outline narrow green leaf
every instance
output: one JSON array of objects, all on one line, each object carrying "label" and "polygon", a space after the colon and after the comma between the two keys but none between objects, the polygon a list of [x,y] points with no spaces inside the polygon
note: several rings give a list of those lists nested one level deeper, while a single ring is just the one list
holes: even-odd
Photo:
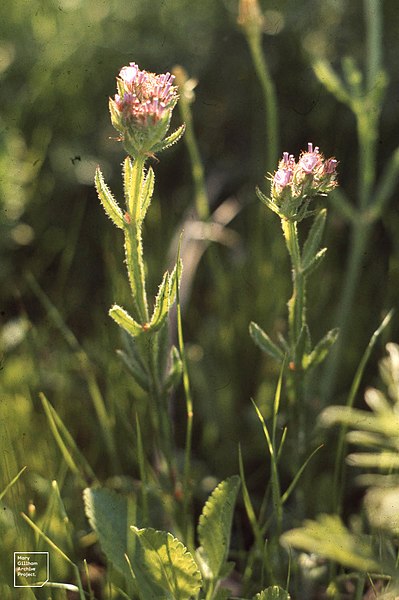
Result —
[{"label": "narrow green leaf", "polygon": [[303,274],[307,276],[315,270],[321,263],[327,251],[327,248],[322,248],[313,258],[307,265],[307,267],[302,269]]},{"label": "narrow green leaf", "polygon": [[101,171],[99,167],[97,167],[95,175],[95,186],[101,203],[106,213],[118,228],[123,229],[124,227],[124,220],[122,212],[111,192],[108,187],[105,183]]},{"label": "narrow green leaf", "polygon": [[311,340],[310,335],[310,331],[308,325],[305,323],[302,327],[297,341],[295,347],[295,365],[299,365],[302,364],[302,360],[304,356],[310,351]]},{"label": "narrow green leaf", "polygon": [[282,505],[287,501],[291,494],[294,490],[299,480],[311,459],[324,445],[322,444],[316,448],[305,461],[299,469],[291,483],[284,494],[282,495],[281,499]]},{"label": "narrow green leaf", "polygon": [[19,472],[7,485],[0,494],[0,501],[1,501],[10,488],[16,483],[22,474],[26,469],[28,467],[24,466]]},{"label": "narrow green leaf", "polygon": [[55,440],[62,454],[65,461],[73,473],[79,477],[86,486],[89,481],[96,481],[97,479],[90,465],[78,448],[75,442],[56,411],[42,392],[39,395],[41,401],[51,430]]},{"label": "narrow green leaf", "polygon": [[255,538],[258,549],[261,549],[263,546],[263,537],[261,533],[260,527],[258,523],[248,489],[246,483],[243,460],[242,457],[241,446],[239,446],[239,468],[240,476],[242,484],[242,493],[247,516],[251,526],[253,534]]},{"label": "narrow green leaf", "polygon": [[133,164],[131,159],[128,155],[123,162],[123,179],[125,199],[127,208],[129,209],[130,203],[130,197],[132,184],[133,168]]},{"label": "narrow green leaf", "polygon": [[374,555],[372,547],[371,538],[364,536],[352,534],[344,525],[338,516],[332,515],[320,515],[317,521],[306,520],[302,527],[288,531],[281,536],[280,541],[286,547],[292,547],[316,554],[334,561],[346,567],[364,572],[371,571],[384,572],[381,566]]},{"label": "narrow green leaf", "polygon": [[256,193],[261,202],[271,210],[279,216],[282,217],[282,213],[276,205],[257,187],[256,189]]},{"label": "narrow green leaf", "polygon": [[255,344],[264,352],[268,354],[280,362],[284,360],[284,353],[269,337],[255,322],[251,322],[249,328],[249,332]]},{"label": "narrow green leaf", "polygon": [[118,355],[126,366],[132,376],[138,385],[145,391],[149,392],[149,386],[148,375],[143,369],[138,362],[134,360],[124,351],[120,349],[116,351]]},{"label": "narrow green leaf", "polygon": [[318,365],[325,360],[331,348],[336,341],[339,334],[339,328],[334,328],[327,333],[318,343],[310,354],[307,354],[303,357],[302,364],[303,369],[306,370],[314,367]]},{"label": "narrow green leaf", "polygon": [[234,507],[240,484],[240,478],[237,476],[232,476],[219,484],[214,490],[204,506],[199,520],[198,531],[199,540],[201,545],[200,553],[203,560],[209,569],[209,573],[204,575],[216,581],[227,561],[229,549],[232,522]]},{"label": "narrow green leaf", "polygon": [[134,320],[124,309],[117,305],[114,305],[109,311],[109,316],[111,316],[117,324],[133,337],[137,337],[139,335],[143,333],[143,327]]},{"label": "narrow green leaf", "polygon": [[154,153],[159,152],[175,144],[183,135],[185,131],[185,124],[182,124],[179,128],[161,142],[153,147],[152,152]]},{"label": "narrow green leaf", "polygon": [[130,523],[128,521],[128,501],[127,497],[117,494],[111,490],[100,488],[86,488],[83,493],[85,512],[91,526],[98,536],[101,547],[109,562],[121,573],[130,579],[130,571],[124,556],[128,549],[127,540]]},{"label": "narrow green leaf", "polygon": [[319,250],[319,246],[321,242],[325,226],[327,213],[327,209],[322,209],[317,215],[313,223],[303,247],[302,258],[302,268],[306,270],[308,266],[312,261]]},{"label": "narrow green leaf", "polygon": [[193,557],[184,545],[170,533],[163,531],[157,531],[151,528],[140,529],[132,525],[131,529],[137,540],[133,555],[129,557],[134,572],[137,580],[139,590],[147,589],[150,595],[142,595],[145,600],[152,598],[157,599],[164,598],[180,600],[189,600],[197,595],[200,589],[202,581],[201,574]]},{"label": "narrow green leaf", "polygon": [[150,166],[146,175],[142,185],[141,194],[141,221],[143,221],[145,217],[151,201],[153,193],[154,187],[155,178],[153,169]]},{"label": "narrow green leaf", "polygon": [[165,321],[168,314],[169,308],[169,298],[170,284],[169,273],[166,271],[164,275],[157,294],[155,301],[154,309],[150,321],[148,325],[148,330],[153,332],[157,331],[161,328]]},{"label": "narrow green leaf", "polygon": [[175,346],[172,346],[170,353],[170,366],[165,380],[164,387],[165,391],[169,392],[176,388],[179,384],[181,380],[183,371],[183,364],[179,352]]},{"label": "narrow green leaf", "polygon": [[[172,306],[175,300],[176,296],[177,286],[180,290],[180,285],[182,274],[183,269],[183,265],[182,260],[178,257],[177,263],[174,268],[169,277],[169,308]],[[177,282],[176,280],[177,277]]]},{"label": "narrow green leaf", "polygon": [[[271,479],[273,503],[276,515],[277,525],[280,530],[282,522],[282,510],[281,493],[277,463],[277,459],[274,445],[269,433],[268,429],[262,414],[255,402],[252,399],[252,402],[262,426],[271,459],[271,469],[272,477]],[[276,395],[280,393],[281,388],[282,372],[281,370],[277,388]]]},{"label": "narrow green leaf", "polygon": [[278,586],[271,586],[262,591],[254,596],[252,600],[290,600],[291,598],[288,592],[284,590]]},{"label": "narrow green leaf", "polygon": [[85,600],[85,596],[80,575],[80,571],[78,567],[63,551],[54,541],[47,536],[39,526],[35,523],[25,514],[21,513],[22,517],[25,521],[36,533],[39,536],[58,554],[72,567],[74,573],[74,577],[78,583],[79,597],[80,600]]}]

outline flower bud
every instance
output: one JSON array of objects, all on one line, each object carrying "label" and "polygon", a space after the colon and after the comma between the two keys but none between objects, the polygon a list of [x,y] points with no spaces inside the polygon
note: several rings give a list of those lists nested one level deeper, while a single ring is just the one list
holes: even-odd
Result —
[{"label": "flower bud", "polygon": [[259,5],[258,0],[240,0],[239,9],[238,24],[244,28],[248,35],[260,35],[263,29],[264,23],[264,18]]},{"label": "flower bud", "polygon": [[169,129],[172,112],[178,100],[177,89],[173,84],[174,76],[169,73],[157,75],[140,69],[135,63],[131,63],[121,69],[117,83],[118,92],[109,103],[112,124],[120,134],[126,150],[131,156],[150,154],[153,149],[161,143]]}]

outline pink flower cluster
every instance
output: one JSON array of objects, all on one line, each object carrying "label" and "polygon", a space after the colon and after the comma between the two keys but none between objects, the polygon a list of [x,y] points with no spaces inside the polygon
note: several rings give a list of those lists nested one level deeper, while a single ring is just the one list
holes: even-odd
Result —
[{"label": "pink flower cluster", "polygon": [[325,159],[318,147],[313,148],[313,144],[308,142],[308,150],[300,155],[298,162],[295,161],[295,157],[287,152],[283,152],[283,157],[279,163],[278,168],[272,179],[272,198],[276,204],[280,204],[284,200],[305,198],[309,198],[318,194],[325,194],[332,190],[337,185],[336,174],[337,160],[334,158]]},{"label": "pink flower cluster", "polygon": [[114,101],[114,108],[120,113],[122,124],[133,122],[139,125],[146,126],[157,122],[168,116],[175,105],[177,100],[177,88],[173,86],[174,76],[169,73],[157,75],[144,70],[140,70],[137,64],[131,62],[130,65],[122,68],[119,74],[118,85],[118,94],[115,95]]}]

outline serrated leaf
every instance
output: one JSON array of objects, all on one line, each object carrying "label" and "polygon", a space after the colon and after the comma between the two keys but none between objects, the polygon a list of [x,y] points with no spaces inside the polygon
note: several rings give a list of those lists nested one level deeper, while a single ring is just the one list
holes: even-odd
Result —
[{"label": "serrated leaf", "polygon": [[236,500],[240,484],[240,478],[237,476],[232,476],[219,484],[215,489],[205,504],[199,520],[198,531],[199,540],[201,545],[201,555],[203,560],[206,564],[209,572],[206,576],[212,579],[218,579],[226,563],[229,550],[232,520]]},{"label": "serrated leaf", "polygon": [[109,311],[109,316],[111,316],[116,323],[121,327],[129,334],[133,337],[137,337],[139,335],[143,333],[143,327],[134,320],[124,309],[117,305],[114,305]]},{"label": "serrated leaf", "polygon": [[185,131],[185,124],[182,124],[179,128],[161,142],[153,147],[152,150],[153,153],[159,152],[171,146],[177,142],[183,135]]},{"label": "serrated leaf", "polygon": [[155,177],[154,172],[151,165],[148,170],[145,178],[142,185],[141,194],[141,221],[143,221],[145,217],[152,198],[154,187]]},{"label": "serrated leaf", "polygon": [[197,595],[200,589],[202,581],[200,572],[192,555],[182,543],[170,533],[149,528],[142,529],[132,526],[131,530],[137,541],[133,555],[129,556],[132,568],[138,584],[139,590],[147,589],[151,595],[145,595],[145,600],[165,598],[171,599],[188,600],[193,596]]},{"label": "serrated leaf", "polygon": [[124,229],[124,220],[122,212],[111,192],[106,184],[105,184],[102,173],[99,167],[97,167],[95,175],[95,186],[101,203],[105,211],[109,217],[119,229]]},{"label": "serrated leaf", "polygon": [[323,259],[327,251],[327,248],[322,248],[313,258],[309,263],[306,268],[302,267],[302,273],[307,276],[312,272],[319,266]]},{"label": "serrated leaf", "polygon": [[284,353],[270,338],[255,322],[251,322],[249,328],[249,332],[255,344],[264,352],[268,354],[280,362],[284,360]]},{"label": "serrated leaf", "polygon": [[254,596],[252,600],[289,600],[292,598],[287,591],[278,586],[271,586],[262,591]]},{"label": "serrated leaf", "polygon": [[168,314],[169,308],[169,291],[170,283],[169,274],[167,271],[165,272],[156,297],[155,302],[154,308],[152,316],[148,325],[148,330],[154,332],[160,329],[164,323]]},{"label": "serrated leaf", "polygon": [[176,347],[172,346],[170,353],[170,366],[165,380],[164,387],[165,391],[169,392],[177,387],[180,382],[183,371],[183,364],[178,351]]},{"label": "serrated leaf", "polygon": [[109,562],[121,573],[130,578],[130,571],[124,555],[128,552],[128,542],[129,528],[133,519],[129,522],[129,515],[135,511],[129,510],[127,497],[117,494],[111,490],[99,488],[86,488],[83,493],[85,512],[91,526],[98,535],[101,547]]},{"label": "serrated leaf", "polygon": [[130,204],[129,200],[131,191],[132,178],[133,168],[133,163],[130,157],[127,155],[124,161],[122,170],[123,172],[123,177],[124,191],[126,202],[128,208]]},{"label": "serrated leaf", "polygon": [[339,330],[340,329],[336,328],[331,330],[320,340],[311,353],[308,354],[303,357],[302,365],[305,370],[316,366],[325,360],[331,348],[336,341],[339,334]]},{"label": "serrated leaf", "polygon": [[306,520],[302,527],[288,531],[281,536],[280,541],[285,546],[292,547],[316,554],[350,568],[363,572],[372,571],[382,572],[381,566],[373,553],[370,537],[352,534],[344,525],[339,517],[334,515],[320,515],[317,521]]},{"label": "serrated leaf", "polygon": [[326,220],[327,213],[326,209],[322,209],[315,218],[313,223],[303,247],[302,256],[302,267],[305,271],[309,265],[312,261],[317,253],[322,238]]},{"label": "serrated leaf", "polygon": [[[169,277],[169,307],[173,306],[176,296],[176,287],[181,285],[180,284],[183,268],[183,264],[181,259],[179,258],[174,268]],[[176,277],[179,278],[176,283]]]}]

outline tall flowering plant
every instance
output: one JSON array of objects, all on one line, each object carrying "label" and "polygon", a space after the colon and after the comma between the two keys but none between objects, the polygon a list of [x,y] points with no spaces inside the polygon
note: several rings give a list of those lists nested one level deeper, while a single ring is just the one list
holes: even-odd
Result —
[{"label": "tall flowering plant", "polygon": [[177,348],[168,346],[166,325],[169,311],[175,299],[176,291],[181,272],[181,264],[177,264],[171,273],[165,272],[151,310],[146,289],[146,273],[142,240],[142,225],[151,201],[154,187],[154,173],[151,166],[146,168],[147,159],[178,141],[184,131],[184,124],[167,137],[172,113],[178,99],[177,88],[173,85],[174,76],[169,73],[159,75],[142,70],[134,62],[122,68],[117,79],[117,93],[109,102],[112,123],[119,134],[119,138],[128,154],[123,163],[123,174],[125,205],[123,210],[105,183],[100,167],[96,169],[95,184],[100,201],[115,226],[122,230],[124,238],[125,259],[132,300],[129,311],[117,304],[112,305],[109,313],[113,320],[130,336],[129,355],[123,355],[136,381],[151,398],[151,415],[155,438],[159,440],[159,448],[169,467],[169,473],[173,474],[171,439],[171,428],[168,416],[168,395],[179,379],[182,371],[182,365]]},{"label": "tall flowering plant", "polygon": [[[270,197],[257,189],[257,195],[264,204],[280,217],[282,228],[292,267],[293,294],[288,303],[288,318],[289,330],[288,341],[281,337],[278,345],[254,322],[250,323],[250,332],[255,342],[264,351],[281,362],[286,359],[290,375],[288,379],[291,399],[299,420],[298,433],[303,438],[306,427],[304,390],[305,374],[325,359],[338,334],[336,329],[330,331],[313,347],[307,322],[306,307],[306,287],[308,275],[321,263],[327,248],[320,248],[321,241],[326,221],[326,209],[318,209],[315,201],[317,197],[326,195],[337,186],[337,160],[333,157],[326,159],[318,148],[309,143],[307,150],[301,153],[297,161],[292,153],[284,152],[275,173],[270,175]],[[307,217],[315,217],[306,240],[301,248],[297,225]],[[302,439],[298,448],[306,451],[306,441]]]}]

